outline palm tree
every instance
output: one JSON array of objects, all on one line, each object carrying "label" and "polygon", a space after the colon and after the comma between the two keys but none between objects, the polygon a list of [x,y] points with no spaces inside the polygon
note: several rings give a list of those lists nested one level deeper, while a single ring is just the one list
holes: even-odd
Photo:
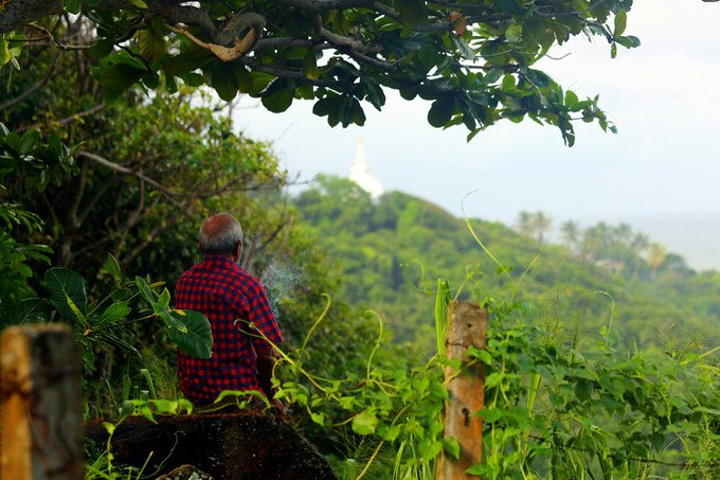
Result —
[{"label": "palm tree", "polygon": [[665,247],[661,244],[657,242],[654,242],[649,245],[647,260],[651,268],[651,280],[654,279],[657,268],[661,266],[664,263],[667,256],[667,251]]},{"label": "palm tree", "polygon": [[597,226],[591,226],[585,230],[584,235],[583,244],[584,242],[583,249],[593,257],[598,258],[602,253],[602,239],[601,237],[602,233]]},{"label": "palm tree", "polygon": [[637,278],[639,274],[639,270],[642,262],[641,255],[649,245],[649,238],[647,235],[637,232],[633,237],[630,244],[630,247],[633,251],[635,255],[635,266],[633,276]]},{"label": "palm tree", "polygon": [[547,232],[551,229],[552,225],[552,219],[541,211],[538,211],[532,215],[532,219],[531,223],[533,232],[535,233],[537,242],[541,245],[544,241],[544,237]]},{"label": "palm tree", "polygon": [[518,216],[518,231],[519,233],[527,236],[531,236],[533,232],[532,218],[533,218],[532,214],[526,211],[521,211]]},{"label": "palm tree", "polygon": [[597,223],[593,229],[603,248],[607,248],[611,245],[612,241],[611,227],[605,222],[602,221]]},{"label": "palm tree", "polygon": [[631,241],[630,246],[635,254],[640,255],[649,245],[649,237],[642,233],[636,233],[633,237]]},{"label": "palm tree", "polygon": [[632,228],[629,224],[625,223],[621,223],[613,229],[613,235],[616,241],[626,246],[630,246],[633,238],[633,233]]},{"label": "palm tree", "polygon": [[579,226],[577,222],[570,220],[565,222],[561,225],[561,229],[562,239],[568,249],[572,252],[576,252],[579,239]]}]

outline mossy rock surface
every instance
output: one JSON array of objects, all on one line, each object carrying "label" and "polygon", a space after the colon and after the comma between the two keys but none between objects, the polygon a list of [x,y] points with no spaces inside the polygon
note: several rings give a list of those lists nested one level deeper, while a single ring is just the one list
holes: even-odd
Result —
[{"label": "mossy rock surface", "polygon": [[[157,425],[142,417],[131,417],[120,422],[115,429],[111,443],[114,463],[142,467],[150,459],[145,469],[145,474],[163,475],[183,465],[190,465],[212,476],[215,480],[332,479],[336,478],[327,462],[319,455],[315,449],[290,426],[272,416],[253,411],[244,411],[230,414],[198,414],[179,416],[157,416]],[[87,423],[85,436],[99,446],[107,442],[108,434],[102,424],[102,419]]]}]

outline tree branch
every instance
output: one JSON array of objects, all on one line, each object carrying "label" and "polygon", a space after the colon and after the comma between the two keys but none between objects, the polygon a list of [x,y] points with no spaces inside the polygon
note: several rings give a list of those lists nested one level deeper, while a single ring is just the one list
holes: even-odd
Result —
[{"label": "tree branch", "polygon": [[252,28],[248,34],[242,39],[236,38],[233,47],[228,47],[204,42],[196,37],[184,28],[180,28],[166,24],[167,28],[186,37],[196,44],[210,51],[223,61],[227,62],[235,60],[245,55],[252,47],[258,39],[260,30]]},{"label": "tree branch", "polygon": [[309,83],[316,86],[336,88],[340,87],[341,83],[324,80],[312,80],[307,77],[302,70],[281,66],[264,64],[259,60],[251,56],[247,56],[239,59],[238,61],[254,70],[261,72],[268,73],[277,77],[294,79]]},{"label": "tree branch", "polygon": [[131,175],[151,185],[165,194],[172,203],[181,208],[182,204],[175,199],[175,194],[165,187],[154,180],[137,171],[132,170],[128,168],[108,160],[96,154],[84,151],[80,151],[77,155],[93,161],[107,168],[124,174]]},{"label": "tree branch", "polygon": [[193,6],[174,4],[169,6],[165,3],[153,2],[155,6],[151,6],[156,12],[174,24],[180,23],[199,28],[211,43],[217,46],[234,48],[241,33],[249,28],[253,31],[257,39],[265,26],[266,21],[263,16],[253,12],[236,13],[222,29],[218,29],[206,11]]},{"label": "tree branch", "polygon": [[45,36],[42,38],[49,40],[56,47],[61,50],[67,51],[70,50],[87,50],[92,48],[93,44],[87,44],[71,45],[60,43],[51,32],[47,29],[39,25],[32,23],[25,26],[39,31]]},{"label": "tree branch", "polygon": [[18,104],[33,95],[45,86],[50,79],[53,73],[60,54],[56,53],[51,62],[44,78],[34,86],[27,90],[17,97],[0,104],[0,111]]},{"label": "tree branch", "polygon": [[58,14],[63,11],[63,6],[60,0],[15,0],[8,3],[4,6],[3,14],[0,17],[0,34],[15,30],[30,23],[50,15]]},{"label": "tree branch", "polygon": [[23,127],[18,127],[16,130],[20,133],[33,128],[40,128],[47,125],[58,126],[63,126],[75,121],[77,121],[84,117],[92,115],[101,111],[107,107],[106,103],[101,103],[89,109],[72,115],[56,121],[51,121],[43,123],[37,123]]}]

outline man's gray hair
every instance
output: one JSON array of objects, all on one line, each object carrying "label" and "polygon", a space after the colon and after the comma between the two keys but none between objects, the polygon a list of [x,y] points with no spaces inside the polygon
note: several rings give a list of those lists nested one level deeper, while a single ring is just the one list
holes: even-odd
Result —
[{"label": "man's gray hair", "polygon": [[219,213],[209,217],[202,223],[199,231],[200,237],[200,250],[205,254],[234,255],[239,241],[242,245],[243,237],[243,232],[240,224],[230,213]]}]

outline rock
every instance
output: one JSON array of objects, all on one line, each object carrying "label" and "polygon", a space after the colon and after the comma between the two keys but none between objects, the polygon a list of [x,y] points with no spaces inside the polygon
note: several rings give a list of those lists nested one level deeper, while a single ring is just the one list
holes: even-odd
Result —
[{"label": "rock", "polygon": [[191,465],[183,465],[164,475],[156,478],[156,480],[213,480],[213,477]]},{"label": "rock", "polygon": [[[309,443],[305,440],[289,425],[273,417],[259,412],[246,410],[235,413],[222,413],[169,416],[156,416],[157,425],[142,417],[130,417],[117,424],[111,443],[113,463],[141,467],[148,461],[144,471],[151,475],[165,474],[183,465],[191,465],[218,480],[293,480],[323,480],[336,478],[328,464]],[[96,420],[86,425],[86,437],[99,445],[107,443],[108,433],[102,425],[102,420]]]}]

